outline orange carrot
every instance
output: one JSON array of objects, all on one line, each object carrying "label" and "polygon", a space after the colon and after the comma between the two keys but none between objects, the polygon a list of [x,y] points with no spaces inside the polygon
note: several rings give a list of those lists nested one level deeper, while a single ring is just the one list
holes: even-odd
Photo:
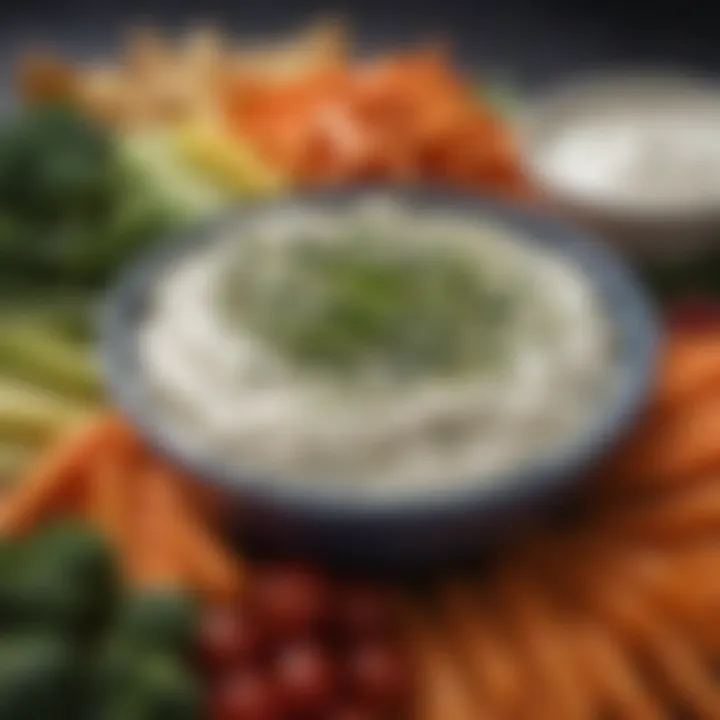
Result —
[{"label": "orange carrot", "polygon": [[75,432],[62,438],[49,450],[41,455],[39,462],[20,481],[16,490],[9,496],[0,516],[0,533],[15,534],[28,530],[55,510],[74,492],[87,469],[88,459],[99,451],[128,444],[129,436],[115,415],[106,415]]},{"label": "orange carrot", "polygon": [[182,550],[178,537],[178,526],[174,495],[173,480],[163,468],[150,464],[139,479],[136,496],[133,553],[128,564],[131,580],[137,586],[146,588],[167,587],[179,587],[183,585],[182,558]]},{"label": "orange carrot", "polygon": [[595,531],[606,536],[625,540],[634,539],[669,545],[688,540],[720,538],[720,483],[714,475],[703,482],[694,482],[690,488],[675,491],[641,502],[631,503],[610,508],[606,514],[601,512],[592,520]]},{"label": "orange carrot", "polygon": [[507,642],[501,635],[497,626],[496,618],[491,617],[485,604],[488,590],[484,590],[482,599],[467,586],[453,585],[443,589],[440,599],[440,608],[443,621],[443,633],[455,646],[474,688],[481,694],[492,717],[505,717],[511,715],[524,691],[523,680],[517,665],[517,660]]},{"label": "orange carrot", "polygon": [[705,392],[720,391],[720,333],[675,333],[668,341],[664,359],[661,369],[655,401],[656,407],[665,409],[691,402]]},{"label": "orange carrot", "polygon": [[607,627],[596,622],[590,621],[574,629],[573,640],[579,659],[579,670],[590,685],[594,687],[599,696],[598,707],[607,710],[611,717],[633,718],[633,720],[664,720],[668,715],[663,705],[652,693],[643,681],[637,669],[617,638]]},{"label": "orange carrot", "polygon": [[179,481],[176,477],[175,511],[177,526],[177,539],[179,551],[187,578],[193,587],[197,588],[202,594],[216,601],[226,601],[235,599],[238,595],[241,587],[241,565],[206,528],[189,501],[187,494],[181,492]]},{"label": "orange carrot", "polygon": [[475,700],[460,663],[446,643],[445,637],[434,623],[433,618],[409,601],[403,612],[403,618],[406,624],[408,642],[415,663],[417,691],[415,697],[413,718],[417,720],[492,720],[495,716],[485,713]]},{"label": "orange carrot", "polygon": [[88,493],[86,514],[89,521],[97,525],[111,541],[119,545],[124,533],[129,509],[127,500],[128,496],[127,490],[132,478],[128,464],[124,458],[119,458],[111,455],[102,457],[91,472],[88,482]]},{"label": "orange carrot", "polygon": [[720,443],[717,438],[720,425],[720,387],[717,392],[698,398],[696,402],[679,407],[675,412],[652,423],[652,431],[648,430],[632,445],[628,447],[613,469],[619,479],[631,486],[656,485],[667,485],[720,470]]}]

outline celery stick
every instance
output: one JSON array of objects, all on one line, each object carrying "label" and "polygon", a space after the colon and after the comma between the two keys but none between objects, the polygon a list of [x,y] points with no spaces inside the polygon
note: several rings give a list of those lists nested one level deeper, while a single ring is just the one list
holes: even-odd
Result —
[{"label": "celery stick", "polygon": [[0,444],[9,442],[27,444],[40,444],[84,420],[91,413],[91,408],[81,405],[68,403],[64,399],[44,390],[4,378],[0,378]]},{"label": "celery stick", "polygon": [[28,322],[10,321],[0,322],[0,373],[16,378],[46,389],[59,395],[89,401],[98,401],[102,396],[102,387],[97,370],[89,353],[45,328]]}]

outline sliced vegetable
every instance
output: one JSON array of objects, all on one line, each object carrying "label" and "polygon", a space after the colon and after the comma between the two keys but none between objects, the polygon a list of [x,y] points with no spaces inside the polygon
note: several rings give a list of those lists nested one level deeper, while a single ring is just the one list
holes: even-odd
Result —
[{"label": "sliced vegetable", "polygon": [[252,144],[238,135],[231,134],[219,124],[207,123],[196,121],[184,128],[178,133],[177,141],[179,152],[202,174],[222,188],[229,192],[242,195],[260,195],[271,194],[283,190],[287,184],[281,173],[265,162],[258,156]]},{"label": "sliced vegetable", "polygon": [[88,419],[90,411],[79,405],[73,406],[57,395],[34,386],[0,377],[0,437],[4,443],[15,443],[19,445],[30,445],[42,443],[78,425]]},{"label": "sliced vegetable", "polygon": [[7,375],[21,379],[60,395],[82,401],[94,402],[100,400],[104,394],[97,369],[90,356],[70,342],[41,326],[16,319],[12,320],[0,321],[0,371]]},{"label": "sliced vegetable", "polygon": [[67,642],[51,635],[21,635],[11,634],[0,637],[0,717],[16,720],[41,720],[54,717],[77,717],[76,712],[79,690],[76,671],[77,659],[72,648]]}]

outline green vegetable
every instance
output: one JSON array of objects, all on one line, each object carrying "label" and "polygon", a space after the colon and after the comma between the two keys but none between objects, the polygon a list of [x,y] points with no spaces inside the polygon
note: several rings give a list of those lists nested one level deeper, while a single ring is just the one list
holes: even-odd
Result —
[{"label": "green vegetable", "polygon": [[6,635],[0,636],[0,717],[15,720],[46,720],[50,718],[76,718],[75,710],[79,692],[77,668],[77,658],[71,646],[63,640],[50,635]]},{"label": "green vegetable", "polygon": [[24,383],[0,377],[0,437],[3,443],[13,443],[17,446],[34,447],[65,430],[74,426],[88,415],[88,409],[81,405],[68,403],[52,393]]},{"label": "green vegetable", "polygon": [[0,573],[0,628],[7,630],[16,627],[29,627],[75,636],[82,636],[95,631],[106,621],[114,606],[117,593],[117,583],[114,564],[109,550],[103,539],[86,525],[72,521],[62,521],[42,528],[19,542],[6,552],[14,558],[6,561]]},{"label": "green vegetable", "polygon": [[166,131],[143,131],[130,134],[121,139],[122,152],[126,163],[154,184],[164,201],[178,216],[190,219],[211,213],[219,209],[228,202],[227,194],[192,170],[187,163],[183,162],[177,149],[174,134]]},{"label": "green vegetable", "polygon": [[0,271],[9,278],[21,277],[37,284],[72,285],[99,287],[135,252],[174,223],[173,213],[163,203],[151,181],[125,163],[113,136],[72,110],[58,107],[39,107],[25,111],[0,128]]},{"label": "green vegetable", "polygon": [[496,360],[502,348],[506,320],[515,303],[508,288],[500,288],[478,270],[476,258],[443,247],[420,247],[373,236],[358,236],[351,231],[334,242],[297,241],[287,249],[288,257],[280,262],[261,249],[257,256],[241,254],[240,262],[227,268],[220,286],[220,305],[231,323],[249,327],[283,355],[305,366],[326,371],[357,371],[369,366],[403,375],[427,372],[456,374]]},{"label": "green vegetable", "polygon": [[198,608],[195,599],[188,595],[174,590],[157,590],[126,599],[119,611],[116,632],[123,637],[125,642],[134,646],[154,650],[163,650],[180,654],[186,653],[192,648],[198,619]]},{"label": "green vegetable", "polygon": [[83,401],[95,402],[103,398],[102,386],[97,369],[90,355],[76,345],[38,323],[22,321],[15,318],[9,320],[0,318],[0,371],[6,375],[21,379],[62,396]]},{"label": "green vegetable", "polygon": [[119,643],[109,647],[100,662],[97,700],[100,716],[105,720],[161,720],[166,717],[175,720],[199,720],[203,717],[202,706],[202,695],[198,680],[181,659],[170,653],[150,652]]}]

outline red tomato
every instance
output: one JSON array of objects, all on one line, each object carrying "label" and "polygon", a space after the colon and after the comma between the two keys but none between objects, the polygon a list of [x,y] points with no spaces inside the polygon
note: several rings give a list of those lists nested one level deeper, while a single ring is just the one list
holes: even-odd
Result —
[{"label": "red tomato", "polygon": [[325,710],[333,701],[336,689],[336,679],[332,659],[322,647],[315,643],[309,641],[286,647],[278,654],[276,668],[277,685],[287,707],[300,712],[319,712]]},{"label": "red tomato", "polygon": [[326,716],[326,720],[380,720],[388,716],[371,709],[363,707],[362,705],[355,705],[347,704],[331,710]]},{"label": "red tomato", "polygon": [[215,690],[211,701],[212,713],[212,720],[282,720],[283,716],[282,709],[278,703],[276,688],[268,677],[256,671],[241,671],[225,678]]},{"label": "red tomato", "polygon": [[330,591],[328,583],[320,574],[309,569],[292,566],[278,566],[260,570],[254,581],[252,600],[259,616],[267,627],[268,631],[278,637],[289,638],[301,636],[321,625],[326,618],[330,605]]},{"label": "red tomato", "polygon": [[239,610],[235,607],[224,607],[211,610],[205,616],[201,625],[200,636],[200,651],[205,662],[210,669],[225,667],[253,661],[257,656],[261,648],[261,634],[257,624],[246,610]]},{"label": "red tomato", "polygon": [[391,644],[386,642],[370,641],[351,649],[348,662],[349,681],[358,696],[369,702],[393,708],[404,699],[408,689],[407,672],[405,657]]},{"label": "red tomato", "polygon": [[392,630],[393,620],[393,613],[389,598],[381,591],[371,587],[363,586],[354,586],[346,589],[342,594],[339,600],[337,613],[340,626],[340,630],[354,637],[378,636],[383,635]]}]

